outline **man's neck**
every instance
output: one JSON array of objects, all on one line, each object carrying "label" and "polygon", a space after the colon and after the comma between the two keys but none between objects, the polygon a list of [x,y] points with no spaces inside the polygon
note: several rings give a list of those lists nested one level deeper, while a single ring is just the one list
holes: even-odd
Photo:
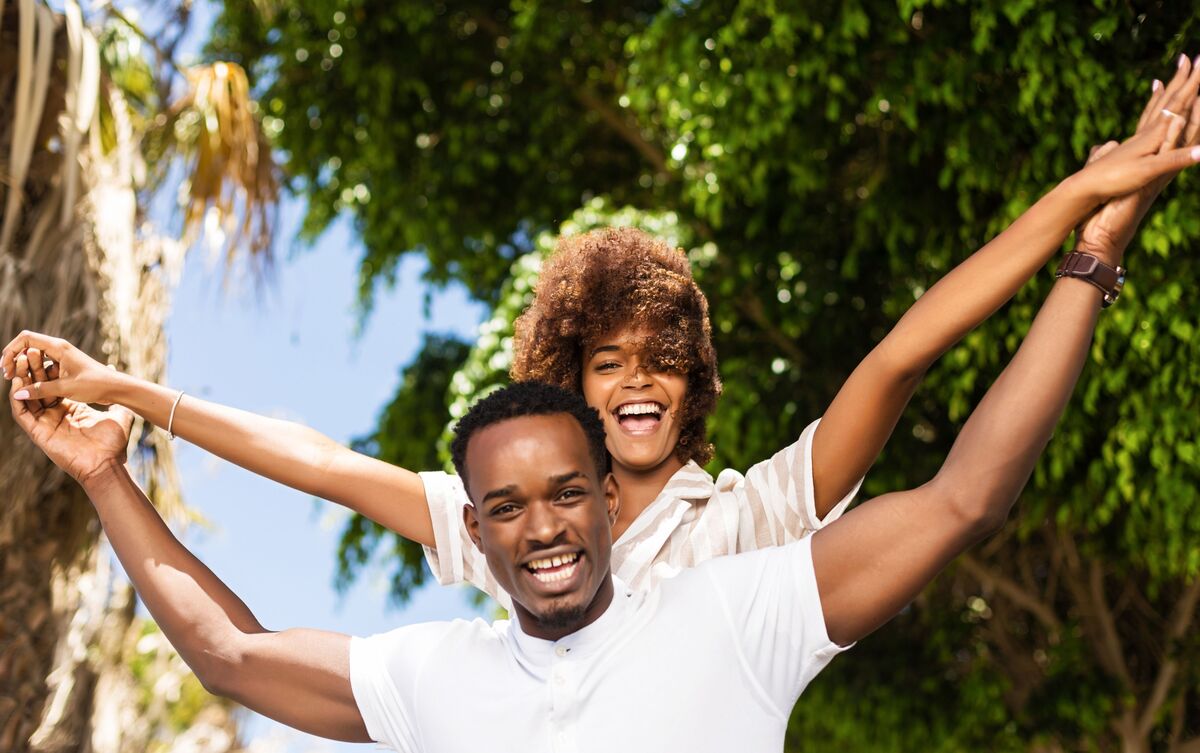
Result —
[{"label": "man's neck", "polygon": [[671,478],[685,463],[673,455],[665,461],[652,469],[646,470],[632,469],[613,462],[613,474],[617,481],[621,497],[621,504],[617,519],[613,526],[613,539],[619,538],[632,523],[658,496]]}]

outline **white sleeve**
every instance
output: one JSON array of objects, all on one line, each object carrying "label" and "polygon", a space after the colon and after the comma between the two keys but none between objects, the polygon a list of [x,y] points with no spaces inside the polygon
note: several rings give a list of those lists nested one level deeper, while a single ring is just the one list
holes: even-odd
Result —
[{"label": "white sleeve", "polygon": [[459,476],[440,472],[420,472],[419,476],[424,486],[425,496],[432,520],[435,547],[423,547],[429,567],[440,584],[450,585],[468,582],[491,596],[507,609],[511,608],[511,600],[498,584],[488,567],[484,556],[470,539],[463,518],[463,506],[471,503]]},{"label": "white sleeve", "polygon": [[446,623],[422,623],[365,638],[352,637],[350,649],[350,677],[353,695],[371,739],[403,753],[414,753],[420,750],[417,703],[420,698],[419,687],[421,669],[446,634]]},{"label": "white sleeve", "polygon": [[846,648],[833,643],[828,635],[812,562],[811,536],[791,544],[713,560],[702,566],[717,590],[717,598],[728,619],[747,672],[776,707],[785,720],[804,688],[835,656]]},{"label": "white sleeve", "polygon": [[768,539],[774,546],[790,543],[822,528],[840,517],[857,494],[862,482],[861,477],[848,493],[821,519],[816,513],[812,455],[812,443],[820,418],[807,426],[796,441],[778,452],[770,458],[751,467],[745,477],[744,487],[747,510],[755,519],[756,538],[761,541],[764,533],[768,532]]}]

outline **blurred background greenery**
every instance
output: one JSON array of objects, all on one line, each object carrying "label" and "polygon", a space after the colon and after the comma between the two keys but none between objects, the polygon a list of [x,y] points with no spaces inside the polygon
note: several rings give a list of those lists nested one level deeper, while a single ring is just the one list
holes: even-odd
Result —
[{"label": "blurred background greenery", "polygon": [[[884,1],[390,2],[375,0],[261,0],[220,5],[206,54],[244,67],[261,127],[281,166],[285,190],[307,202],[303,236],[315,239],[336,217],[351,217],[365,249],[359,262],[359,299],[363,318],[406,254],[423,256],[432,284],[461,283],[493,310],[474,343],[430,335],[358,448],[412,469],[443,466],[445,426],[472,398],[506,379],[512,320],[527,300],[539,266],[557,234],[612,224],[641,226],[687,249],[710,304],[725,393],[710,428],[719,467],[745,468],[787,443],[823,409],[856,363],[924,290],[1082,163],[1090,145],[1130,133],[1155,77],[1169,77],[1179,53],[1200,53],[1200,12],[1189,2]],[[1193,292],[1200,287],[1200,177],[1185,173],[1160,198],[1129,254],[1130,280],[1120,304],[1104,313],[1076,396],[1006,529],[961,559],[895,620],[829,667],[797,703],[788,734],[789,751],[1038,750],[1200,751],[1200,399],[1200,344]],[[933,368],[865,485],[862,498],[922,483],[933,475],[962,422],[1018,345],[1052,281],[1048,270]],[[362,519],[349,520],[338,553],[343,585],[382,551],[393,563],[393,597],[400,603],[428,576],[417,549]]]}]

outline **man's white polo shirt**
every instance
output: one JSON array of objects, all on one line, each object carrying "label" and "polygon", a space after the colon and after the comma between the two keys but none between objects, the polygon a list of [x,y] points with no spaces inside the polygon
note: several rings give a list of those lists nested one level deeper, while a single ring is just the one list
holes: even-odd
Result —
[{"label": "man's white polo shirt", "polygon": [[810,537],[791,545],[714,559],[664,582],[644,594],[633,593],[617,580],[613,604],[596,622],[554,643],[525,635],[515,620],[488,624],[482,620],[419,624],[351,642],[351,678],[354,694],[371,738],[401,751],[518,751],[525,753],[588,751],[689,751],[781,751],[788,715],[804,687],[842,649],[828,639],[812,566]]}]

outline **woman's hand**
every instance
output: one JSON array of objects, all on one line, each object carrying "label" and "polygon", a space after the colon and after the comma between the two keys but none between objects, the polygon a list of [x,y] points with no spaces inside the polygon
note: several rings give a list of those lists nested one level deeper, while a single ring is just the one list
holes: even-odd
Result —
[{"label": "woman's hand", "polygon": [[[1135,234],[1140,222],[1161,191],[1178,172],[1173,170],[1133,192],[1113,198],[1084,220],[1077,229],[1076,250],[1091,254],[1115,266]],[[1181,147],[1194,147],[1200,144],[1200,98],[1195,98],[1191,109],[1180,116],[1182,121],[1176,127],[1181,129],[1177,138],[1180,143],[1164,143],[1159,152]],[[1150,129],[1156,117],[1162,117],[1162,103],[1169,89],[1156,80],[1151,98],[1141,116],[1135,134]],[[1107,155],[1120,146],[1116,141],[1092,148],[1088,165]],[[1185,79],[1182,66],[1177,72],[1176,79]],[[1190,73],[1195,76],[1200,67],[1196,66]]]},{"label": "woman's hand", "polygon": [[[114,394],[119,383],[120,373],[101,364],[65,340],[29,331],[23,331],[6,346],[0,356],[0,365],[6,378],[21,378],[24,394],[16,399],[40,402],[41,407],[51,407],[57,398],[67,398],[80,403],[110,404],[115,401]],[[43,361],[46,357],[53,362],[49,369],[44,368]],[[29,405],[36,411],[38,405]]]},{"label": "woman's hand", "polygon": [[1138,191],[1137,204],[1143,213],[1166,183],[1182,169],[1200,161],[1200,146],[1196,146],[1197,130],[1200,125],[1200,105],[1196,94],[1200,91],[1200,67],[1181,55],[1176,74],[1166,86],[1157,88],[1143,112],[1134,135],[1119,145],[1111,143],[1070,180],[1097,204]]},{"label": "woman's hand", "polygon": [[25,380],[18,376],[13,379],[10,391],[10,407],[15,421],[30,438],[55,464],[81,483],[114,466],[121,466],[125,461],[133,414],[122,406],[114,406],[105,413],[80,402],[65,400],[49,408],[34,409],[17,396],[25,387]]}]

